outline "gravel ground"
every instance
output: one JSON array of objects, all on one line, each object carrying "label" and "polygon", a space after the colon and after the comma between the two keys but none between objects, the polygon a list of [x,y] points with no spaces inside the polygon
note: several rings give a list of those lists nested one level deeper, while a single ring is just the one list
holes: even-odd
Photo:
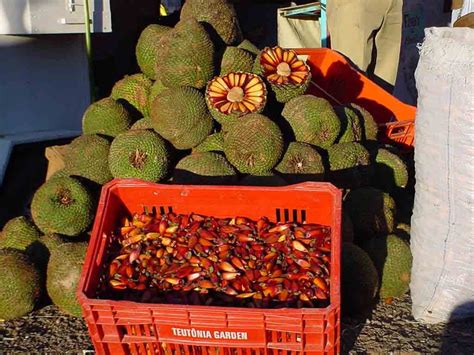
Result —
[{"label": "gravel ground", "polygon": [[[390,304],[378,304],[369,320],[343,319],[342,344],[343,353],[355,354],[400,352],[423,353],[443,353],[455,355],[462,354],[474,354],[474,318],[451,324],[426,325],[417,322],[412,318],[410,308],[410,300],[409,295]],[[63,353],[80,353],[84,350],[89,350],[93,349],[89,339],[87,329],[82,320],[63,315],[53,306],[48,306],[17,320],[0,323],[0,352],[14,353],[18,352]]]}]

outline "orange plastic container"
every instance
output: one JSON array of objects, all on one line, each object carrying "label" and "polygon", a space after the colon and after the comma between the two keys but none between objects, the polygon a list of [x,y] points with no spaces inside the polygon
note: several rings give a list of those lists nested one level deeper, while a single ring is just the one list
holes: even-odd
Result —
[{"label": "orange plastic container", "polygon": [[[177,185],[164,185],[142,182],[138,180],[115,180],[103,187],[96,217],[78,290],[78,296],[94,347],[98,354],[263,354],[338,354],[340,349],[340,247],[341,192],[329,183],[306,183],[284,187],[185,186]],[[110,241],[109,234],[117,225],[119,217],[142,210],[156,208],[157,212],[196,213],[218,217],[226,217],[240,215],[256,219],[264,215],[275,221],[306,221],[330,226],[332,231],[331,276],[330,304],[327,308],[295,309],[257,309],[137,303],[133,302],[96,299],[100,275],[102,274]]]},{"label": "orange plastic container", "polygon": [[379,140],[388,143],[396,143],[406,148],[414,147],[414,123],[416,112],[416,107],[405,104],[395,98],[358,71],[338,52],[324,48],[318,49],[294,49],[298,54],[308,56],[307,62],[310,67],[312,75],[312,83],[309,92],[317,96],[323,97],[329,100],[334,104],[346,104],[355,103],[367,109],[373,116],[380,128]]}]

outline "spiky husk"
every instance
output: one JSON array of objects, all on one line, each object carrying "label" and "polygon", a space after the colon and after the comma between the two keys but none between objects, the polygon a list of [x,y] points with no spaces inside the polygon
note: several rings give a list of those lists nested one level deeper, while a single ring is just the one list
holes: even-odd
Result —
[{"label": "spiky husk", "polygon": [[338,186],[344,188],[354,188],[367,185],[369,184],[372,171],[370,157],[370,153],[360,144],[356,142],[350,142],[348,143],[341,143],[334,145],[328,149],[328,153],[330,169],[330,180]]},{"label": "spiky husk", "polygon": [[155,80],[156,76],[157,52],[159,48],[158,44],[162,36],[172,28],[155,24],[151,24],[143,30],[137,42],[136,51],[137,62],[142,72],[149,78]]},{"label": "spiky husk", "polygon": [[380,190],[370,187],[366,187],[353,190],[349,193],[345,201],[345,205],[354,225],[357,239],[365,239],[377,236],[390,234],[393,230],[395,225],[396,205],[392,197],[388,194]]},{"label": "spiky husk", "polygon": [[131,126],[130,130],[151,130],[153,129],[151,119],[147,117],[145,117],[138,120]]},{"label": "spiky husk", "polygon": [[370,256],[380,275],[380,289],[379,294],[382,299],[401,297],[408,291],[411,276],[412,258],[410,247],[406,241],[396,235],[391,235],[374,238],[367,242],[363,247]]},{"label": "spiky husk", "polygon": [[244,50],[237,47],[229,46],[225,50],[223,54],[221,62],[220,75],[222,76],[227,74],[231,72],[251,72],[254,63],[254,59],[252,55],[248,52]]},{"label": "spiky husk", "polygon": [[343,313],[351,315],[363,314],[368,311],[373,304],[377,293],[379,284],[378,279],[379,277],[376,269],[369,255],[362,249],[351,243],[343,243],[341,259],[342,263],[341,279],[342,309]]},{"label": "spiky husk", "polygon": [[405,188],[408,183],[409,176],[407,167],[403,160],[396,154],[386,149],[379,148],[375,160],[375,173],[373,179],[375,185],[386,191],[391,191],[395,188]]},{"label": "spiky husk", "polygon": [[256,56],[260,53],[260,49],[256,46],[250,41],[246,39],[244,39],[237,47],[241,49],[245,50],[250,53]]},{"label": "spiky husk", "polygon": [[286,180],[294,182],[297,182],[309,180],[318,181],[323,179],[325,170],[323,160],[321,156],[314,147],[308,144],[299,142],[291,142],[288,147],[281,161],[275,168],[275,170],[284,175]]},{"label": "spiky husk", "polygon": [[38,189],[34,195],[31,207],[32,216],[35,223],[44,234],[56,233],[68,236],[77,236],[87,230],[93,220],[95,207],[95,202],[93,197],[86,187],[77,180],[70,177],[59,177],[52,180],[48,180]]},{"label": "spiky husk", "polygon": [[241,118],[238,124],[232,124],[224,136],[224,151],[227,158],[241,173],[253,174],[257,175],[261,173],[269,171],[274,168],[280,159],[283,153],[283,139],[282,134],[278,126],[268,118],[260,114],[249,114]]},{"label": "spiky husk", "polygon": [[282,115],[289,123],[293,131],[297,141],[314,145],[326,149],[330,147],[336,140],[339,135],[341,127],[340,121],[331,105],[327,100],[310,95],[303,95],[293,99],[286,104],[283,110]]},{"label": "spiky husk", "polygon": [[83,266],[87,248],[87,243],[64,243],[51,250],[51,253],[47,271],[47,292],[54,304],[62,311],[70,315],[77,317],[81,317],[81,308],[76,295],[81,272]]},{"label": "spiky husk", "polygon": [[41,278],[38,272],[26,255],[18,250],[12,249],[0,249],[0,264],[2,267],[0,274],[0,319],[9,320],[24,316],[33,310],[38,299],[41,293]]},{"label": "spiky husk", "polygon": [[361,120],[354,109],[350,107],[346,106],[339,106],[334,108],[339,117],[341,121],[341,133],[337,143],[356,142],[360,142],[363,138],[363,128]]},{"label": "spiky husk", "polygon": [[108,140],[97,135],[83,135],[73,140],[69,146],[65,155],[65,170],[69,175],[82,177],[100,185],[105,184],[113,178],[108,166],[108,157],[110,148],[110,144]]},{"label": "spiky husk", "polygon": [[132,119],[129,113],[125,108],[125,107],[113,99],[108,97],[98,101],[90,105],[85,112],[82,119],[83,134],[99,134],[107,136],[114,137],[120,133],[127,131],[131,124]]},{"label": "spiky husk", "polygon": [[148,101],[153,82],[142,73],[126,76],[114,85],[110,96],[114,99],[117,100],[121,99],[126,101],[139,111],[142,115],[147,116],[149,115],[148,108]]},{"label": "spiky husk", "polygon": [[214,60],[215,52],[214,45],[209,35],[201,24],[192,18],[178,22],[175,28],[164,35],[160,40],[158,44],[159,48],[157,62],[157,80],[167,87],[176,87],[187,86],[199,89],[204,88],[207,83],[215,74],[215,65]]},{"label": "spiky husk", "polygon": [[220,40],[227,45],[232,45],[240,43],[242,40],[242,34],[235,9],[232,3],[226,0],[187,0],[184,4],[181,10],[181,19],[194,18],[212,28]]},{"label": "spiky husk", "polygon": [[151,88],[150,93],[148,99],[148,111],[150,114],[151,110],[151,107],[152,103],[157,96],[167,89],[160,80],[156,80],[153,84]]},{"label": "spiky husk", "polygon": [[378,135],[379,128],[373,116],[364,108],[360,106],[355,104],[349,105],[354,109],[355,109],[358,114],[361,121],[363,127],[364,137],[365,140],[376,140]]},{"label": "spiky husk", "polygon": [[3,230],[0,234],[0,248],[9,248],[16,249],[22,251],[26,251],[28,247],[37,241],[41,234],[34,224],[24,216],[19,216],[21,217],[16,217],[8,221],[3,228]]},{"label": "spiky husk", "polygon": [[210,135],[201,143],[196,147],[193,150],[193,152],[208,152],[212,151],[217,152],[222,152],[224,149],[224,134],[221,132],[217,133],[215,133]]},{"label": "spiky husk", "polygon": [[221,184],[230,183],[236,180],[236,172],[232,165],[227,160],[225,157],[217,153],[211,152],[197,152],[183,158],[177,165],[174,172],[173,181],[177,183],[208,184]]},{"label": "spiky husk", "polygon": [[152,104],[151,115],[151,119],[153,127],[160,135],[171,143],[176,149],[188,149],[193,148],[199,144],[212,132],[213,126],[213,120],[207,108],[204,97],[198,90],[188,87],[174,88],[168,89],[158,96],[157,96]]},{"label": "spiky husk", "polygon": [[116,137],[111,145],[109,157],[109,165],[112,175],[116,178],[137,178],[149,181],[156,182],[164,178],[168,174],[169,160],[169,149],[162,137],[150,130],[131,130]]}]

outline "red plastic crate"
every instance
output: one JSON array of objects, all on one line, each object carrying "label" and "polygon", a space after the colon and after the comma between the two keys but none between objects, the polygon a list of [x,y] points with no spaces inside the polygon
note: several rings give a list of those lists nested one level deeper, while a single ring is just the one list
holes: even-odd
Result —
[{"label": "red plastic crate", "polygon": [[328,99],[334,104],[346,104],[355,103],[365,108],[372,114],[380,129],[379,140],[388,143],[395,143],[407,148],[412,148],[414,144],[414,122],[416,114],[416,107],[405,104],[388,93],[358,71],[338,52],[324,48],[318,49],[294,49],[298,54],[308,56],[307,62],[310,67],[312,75],[312,84],[309,89],[309,93]]},{"label": "red plastic crate", "polygon": [[[99,354],[289,354],[303,353],[312,354],[337,354],[340,349],[340,246],[341,192],[329,183],[317,183],[311,182],[285,187],[188,186],[147,183],[137,180],[114,180],[103,187],[98,209],[78,290],[78,296],[95,350]],[[330,304],[327,308],[297,309],[256,309],[137,303],[133,302],[96,299],[96,293],[106,258],[110,232],[115,228],[121,216],[154,208],[159,212],[196,213],[217,217],[227,217],[240,215],[256,219],[265,215],[275,222],[284,220],[323,224],[332,227],[331,278]],[[221,332],[230,332],[227,336],[237,338],[223,341]],[[183,336],[192,331],[195,336]]]}]

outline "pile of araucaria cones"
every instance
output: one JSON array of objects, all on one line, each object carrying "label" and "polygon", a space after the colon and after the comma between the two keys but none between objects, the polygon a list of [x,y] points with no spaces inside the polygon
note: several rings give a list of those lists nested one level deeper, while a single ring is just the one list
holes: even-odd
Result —
[{"label": "pile of araucaria cones", "polygon": [[264,217],[256,221],[243,217],[221,219],[194,214],[184,215],[169,213],[163,215],[135,214],[131,219],[124,219],[121,227],[113,237],[116,248],[107,269],[107,293],[145,302],[170,302],[174,303],[258,307],[322,307],[329,303],[331,244],[331,230],[327,226],[305,223],[273,223]]}]

